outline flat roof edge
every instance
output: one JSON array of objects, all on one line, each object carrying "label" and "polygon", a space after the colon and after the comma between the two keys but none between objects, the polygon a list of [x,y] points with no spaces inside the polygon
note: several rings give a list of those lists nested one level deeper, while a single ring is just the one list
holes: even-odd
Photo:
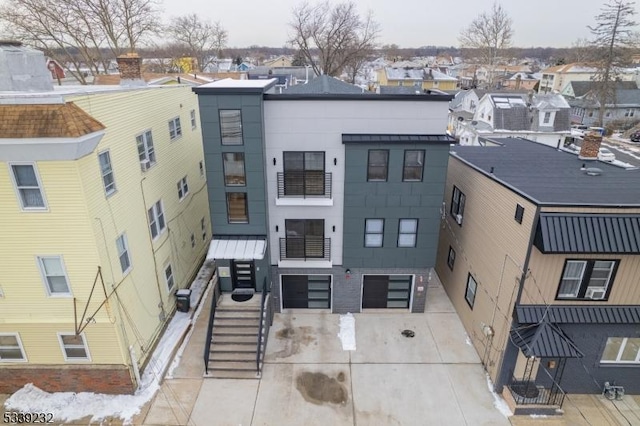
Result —
[{"label": "flat roof edge", "polygon": [[361,94],[276,94],[264,94],[264,100],[290,100],[294,101],[315,100],[333,100],[337,101],[342,100],[373,101],[413,101],[448,102],[453,99],[453,95],[429,95],[427,94],[413,95],[379,94],[369,92],[364,92]]}]

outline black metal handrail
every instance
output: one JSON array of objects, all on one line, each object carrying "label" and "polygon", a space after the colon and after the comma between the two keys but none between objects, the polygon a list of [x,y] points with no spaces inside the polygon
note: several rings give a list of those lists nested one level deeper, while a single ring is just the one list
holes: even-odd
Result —
[{"label": "black metal handrail", "polygon": [[217,274],[213,276],[217,279],[214,284],[211,306],[210,314],[209,319],[207,331],[207,335],[205,345],[204,354],[205,374],[208,374],[208,370],[210,351],[211,342],[213,333],[213,327],[216,308],[217,303],[219,298],[219,290],[218,285]]},{"label": "black metal handrail", "polygon": [[519,380],[512,376],[512,380],[508,387],[517,405],[555,405],[561,407],[564,401],[565,393],[556,383],[550,389],[535,385],[535,382],[527,380]]},{"label": "black metal handrail", "polygon": [[277,172],[278,198],[331,198],[332,194],[332,174],[320,171],[290,171],[286,172]]},{"label": "black metal handrail", "polygon": [[324,260],[329,261],[331,258],[331,238],[313,237],[289,237],[285,238],[280,238],[280,260]]},{"label": "black metal handrail", "polygon": [[260,319],[259,326],[259,330],[257,344],[256,367],[256,373],[259,375],[261,371],[260,365],[262,348],[262,340],[264,325],[263,325],[265,309],[265,303],[267,295],[267,278],[265,277],[263,281],[261,301]]}]

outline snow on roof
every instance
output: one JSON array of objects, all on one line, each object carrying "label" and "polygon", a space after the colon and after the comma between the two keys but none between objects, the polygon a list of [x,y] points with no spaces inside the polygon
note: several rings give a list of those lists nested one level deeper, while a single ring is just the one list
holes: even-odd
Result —
[{"label": "snow on roof", "polygon": [[249,80],[242,80],[227,78],[220,80],[216,81],[202,85],[201,88],[265,88],[278,81],[274,78],[271,79]]}]

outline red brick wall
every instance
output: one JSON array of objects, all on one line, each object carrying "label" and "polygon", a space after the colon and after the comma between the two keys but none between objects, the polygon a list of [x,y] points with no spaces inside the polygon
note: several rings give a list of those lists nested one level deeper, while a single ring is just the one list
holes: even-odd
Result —
[{"label": "red brick wall", "polygon": [[9,394],[15,392],[28,383],[32,383],[39,388],[48,392],[91,392],[113,394],[132,394],[134,390],[134,385],[127,367],[122,365],[98,366],[73,366],[63,365],[61,366],[3,366],[0,370],[0,394]]}]

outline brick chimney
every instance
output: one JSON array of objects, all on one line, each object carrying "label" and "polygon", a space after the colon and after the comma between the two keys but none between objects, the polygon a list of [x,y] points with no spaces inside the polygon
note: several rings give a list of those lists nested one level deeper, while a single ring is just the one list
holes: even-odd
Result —
[{"label": "brick chimney", "polygon": [[602,140],[602,136],[597,132],[590,131],[584,136],[581,148],[579,155],[579,159],[584,160],[597,160]]},{"label": "brick chimney", "polygon": [[121,79],[121,85],[130,86],[146,85],[141,74],[141,63],[142,61],[138,54],[133,52],[116,57]]}]

